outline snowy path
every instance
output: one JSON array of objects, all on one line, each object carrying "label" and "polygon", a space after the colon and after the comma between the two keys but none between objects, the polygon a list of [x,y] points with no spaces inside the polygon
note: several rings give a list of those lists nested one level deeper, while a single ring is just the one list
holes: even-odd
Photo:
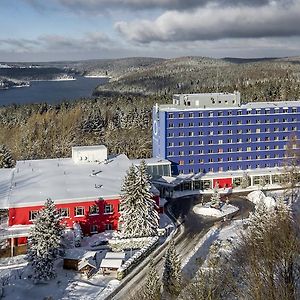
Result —
[{"label": "snowy path", "polygon": [[29,263],[26,262],[24,263],[16,264],[6,265],[0,266],[0,270],[4,270],[8,269],[13,270],[11,269],[16,269],[24,267]]}]

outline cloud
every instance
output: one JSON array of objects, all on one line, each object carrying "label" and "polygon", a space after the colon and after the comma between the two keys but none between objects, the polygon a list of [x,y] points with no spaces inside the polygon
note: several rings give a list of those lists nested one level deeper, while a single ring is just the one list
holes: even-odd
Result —
[{"label": "cloud", "polygon": [[174,10],[187,10],[210,5],[217,7],[247,6],[254,7],[266,5],[272,3],[289,4],[295,0],[54,0],[50,1],[38,0],[22,0],[39,9],[52,6],[55,4],[68,9],[74,12],[80,13],[85,12],[96,14],[100,14],[109,9],[116,9],[125,8],[131,10],[149,10],[153,9]]},{"label": "cloud", "polygon": [[285,3],[284,10],[281,2],[272,1],[266,5],[259,7],[248,7],[244,6],[232,7],[220,7],[208,6],[190,11],[167,11],[153,21],[147,20],[139,20],[131,22],[118,22],[114,25],[118,32],[125,36],[129,40],[141,43],[149,43],[154,41],[165,42],[189,41],[216,40],[227,38],[251,38],[274,37],[300,36],[300,0]]},{"label": "cloud", "polygon": [[91,32],[77,38],[68,37],[60,35],[42,35],[35,39],[0,39],[0,50],[10,50],[17,53],[26,52],[38,52],[42,51],[59,52],[67,52],[65,53],[80,51],[84,51],[105,50],[109,49],[115,45],[115,42],[103,33],[101,32]]}]

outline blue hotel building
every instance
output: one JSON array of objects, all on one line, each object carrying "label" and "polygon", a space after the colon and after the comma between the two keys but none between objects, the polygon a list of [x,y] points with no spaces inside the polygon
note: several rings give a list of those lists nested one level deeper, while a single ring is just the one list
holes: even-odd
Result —
[{"label": "blue hotel building", "polygon": [[239,91],[232,93],[186,94],[178,94],[173,96],[173,104],[167,105],[156,105],[153,109],[153,157],[169,160],[172,164],[172,175],[185,174],[203,174],[222,173],[225,179],[227,174],[237,171],[250,172],[258,169],[262,171],[266,169],[271,170],[280,168],[285,155],[287,144],[292,136],[300,137],[300,102],[295,101],[277,102],[256,102],[241,104]]}]

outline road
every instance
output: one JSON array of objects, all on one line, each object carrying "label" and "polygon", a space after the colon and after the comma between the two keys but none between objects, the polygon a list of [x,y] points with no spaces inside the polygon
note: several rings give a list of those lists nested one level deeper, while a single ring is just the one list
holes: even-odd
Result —
[{"label": "road", "polygon": [[[216,219],[204,218],[195,214],[192,209],[193,206],[203,200],[206,201],[209,199],[200,199],[199,196],[192,196],[188,197],[186,196],[169,202],[168,204],[170,209],[177,220],[182,223],[174,237],[176,249],[181,258],[187,257],[192,250],[199,242],[210,228],[216,223]],[[121,299],[123,300],[130,299],[133,295],[137,294],[139,290],[145,282],[145,281],[148,270],[149,257],[121,282],[120,286],[116,289],[115,293],[111,294],[106,300],[111,299],[117,300]],[[244,199],[240,198],[235,194],[230,197],[230,203],[240,208],[239,211],[232,219],[237,219],[246,218],[253,208],[253,204]],[[167,245],[162,249],[160,249],[159,253],[154,252],[154,264],[160,276],[162,276],[163,270],[164,259],[163,259]]]}]

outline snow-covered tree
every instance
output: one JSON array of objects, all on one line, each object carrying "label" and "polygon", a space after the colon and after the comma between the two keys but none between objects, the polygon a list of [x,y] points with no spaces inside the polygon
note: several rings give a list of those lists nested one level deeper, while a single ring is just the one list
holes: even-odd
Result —
[{"label": "snow-covered tree", "polygon": [[150,177],[147,171],[147,166],[143,160],[138,168],[132,165],[128,171],[125,177],[122,189],[123,193],[120,202],[120,235],[122,238],[143,237],[157,235],[157,231],[159,224],[159,216],[156,207],[156,203],[152,198]]},{"label": "snow-covered tree", "polygon": [[29,235],[28,242],[28,248],[27,259],[29,262],[33,272],[33,278],[35,282],[49,280],[55,277],[56,275],[54,268],[54,261],[58,254],[58,250],[60,246],[63,228],[60,224],[59,216],[54,203],[51,199],[47,199],[44,206],[39,212]]},{"label": "snow-covered tree", "polygon": [[176,296],[180,293],[181,289],[182,278],[181,273],[181,262],[175,248],[175,245],[173,241],[171,241],[168,248],[166,252],[165,259],[163,277],[162,281],[163,283],[163,289],[166,294]]},{"label": "snow-covered tree", "polygon": [[79,223],[77,222],[76,221],[73,225],[74,240],[74,244],[76,247],[80,247],[81,245],[81,241],[83,237],[83,234],[82,229]]},{"label": "snow-covered tree", "polygon": [[11,155],[11,153],[8,148],[4,145],[0,145],[0,168],[12,168],[14,165],[14,161]]},{"label": "snow-covered tree", "polygon": [[241,186],[242,188],[246,188],[250,186],[250,178],[248,174],[246,173],[244,173],[241,180]]},{"label": "snow-covered tree", "polygon": [[161,299],[161,294],[160,289],[161,291],[161,285],[160,278],[153,263],[153,260],[151,260],[149,265],[149,269],[146,280],[145,286],[143,287],[142,294],[142,299],[149,300],[157,300]]},{"label": "snow-covered tree", "polygon": [[220,195],[217,189],[218,188],[214,188],[213,195],[212,193],[210,201],[211,203],[211,207],[216,208],[220,208],[220,202],[221,204]]}]

